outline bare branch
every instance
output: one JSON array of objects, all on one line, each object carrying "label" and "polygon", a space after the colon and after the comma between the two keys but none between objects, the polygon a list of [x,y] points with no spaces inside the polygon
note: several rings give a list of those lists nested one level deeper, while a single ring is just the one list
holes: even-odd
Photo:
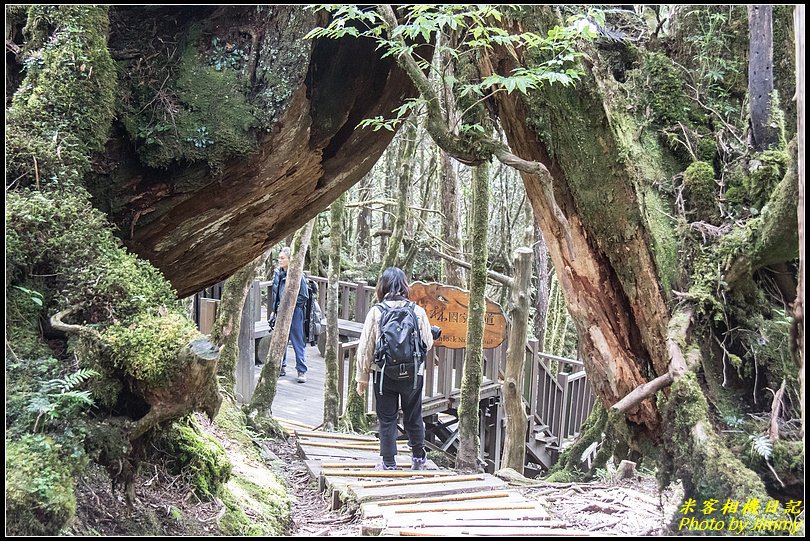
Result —
[{"label": "bare branch", "polygon": [[[510,277],[494,271],[487,270],[487,275],[491,280],[508,287],[512,287],[513,283],[513,279]],[[457,265],[467,269],[471,269],[471,264],[447,254],[445,254],[434,248],[428,247],[429,250],[440,257],[452,262]]]}]

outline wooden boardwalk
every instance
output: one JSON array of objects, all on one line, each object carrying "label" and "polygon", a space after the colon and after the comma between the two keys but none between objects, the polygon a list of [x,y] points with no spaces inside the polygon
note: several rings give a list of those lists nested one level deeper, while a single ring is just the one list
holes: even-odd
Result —
[{"label": "wooden boardwalk", "polygon": [[[317,347],[306,345],[307,383],[297,383],[297,375],[295,367],[295,356],[291,346],[288,346],[287,359],[288,363],[286,376],[279,377],[273,407],[274,417],[306,424],[313,427],[319,426],[323,420],[324,386],[326,377],[324,359],[320,354]],[[256,366],[254,382],[258,382],[259,376],[263,367]]]},{"label": "wooden boardwalk", "polygon": [[360,514],[362,535],[425,536],[562,536],[589,535],[588,532],[566,529],[565,524],[551,518],[539,501],[529,499],[500,479],[489,474],[463,474],[439,468],[430,460],[426,471],[410,472],[410,454],[405,445],[396,459],[401,471],[377,471],[373,468],[379,461],[378,440],[372,437],[294,429],[299,451],[311,475],[327,495],[332,508],[346,507]]}]

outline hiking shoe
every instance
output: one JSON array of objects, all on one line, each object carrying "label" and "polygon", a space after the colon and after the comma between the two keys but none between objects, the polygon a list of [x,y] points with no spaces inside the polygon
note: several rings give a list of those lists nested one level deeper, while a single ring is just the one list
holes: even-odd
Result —
[{"label": "hiking shoe", "polygon": [[377,471],[395,471],[401,469],[395,465],[391,466],[386,465],[384,462],[381,462],[376,465],[374,469]]},{"label": "hiking shoe", "polygon": [[306,374],[302,372],[298,372],[297,382],[300,383],[305,383],[307,380]]},{"label": "hiking shoe", "polygon": [[411,471],[417,471],[426,470],[426,464],[427,460],[426,456],[421,458],[412,457],[412,466]]},{"label": "hiking shoe", "polygon": [[286,371],[285,367],[282,367],[279,374],[280,378],[282,376],[286,376]]}]

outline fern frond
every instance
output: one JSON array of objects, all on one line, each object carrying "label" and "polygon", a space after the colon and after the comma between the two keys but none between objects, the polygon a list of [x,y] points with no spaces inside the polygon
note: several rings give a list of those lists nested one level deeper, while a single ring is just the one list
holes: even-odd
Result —
[{"label": "fern frond", "polygon": [[752,442],[752,450],[761,456],[766,460],[769,460],[772,454],[773,448],[772,443],[769,438],[765,435],[755,436],[753,434],[750,438]]}]

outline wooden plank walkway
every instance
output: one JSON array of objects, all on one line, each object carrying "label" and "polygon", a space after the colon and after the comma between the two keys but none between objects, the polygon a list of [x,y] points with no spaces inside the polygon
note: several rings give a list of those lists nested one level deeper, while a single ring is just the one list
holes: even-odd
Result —
[{"label": "wooden plank walkway", "polygon": [[397,459],[400,471],[377,471],[373,468],[379,461],[378,440],[373,437],[295,429],[299,450],[311,475],[330,499],[333,510],[342,507],[356,510],[361,517],[361,535],[428,536],[466,536],[470,535],[493,536],[562,536],[589,535],[589,532],[567,529],[564,524],[551,518],[539,501],[528,499],[500,479],[489,474],[464,474],[439,468],[430,460],[425,471],[411,472],[410,452],[401,446]]}]

